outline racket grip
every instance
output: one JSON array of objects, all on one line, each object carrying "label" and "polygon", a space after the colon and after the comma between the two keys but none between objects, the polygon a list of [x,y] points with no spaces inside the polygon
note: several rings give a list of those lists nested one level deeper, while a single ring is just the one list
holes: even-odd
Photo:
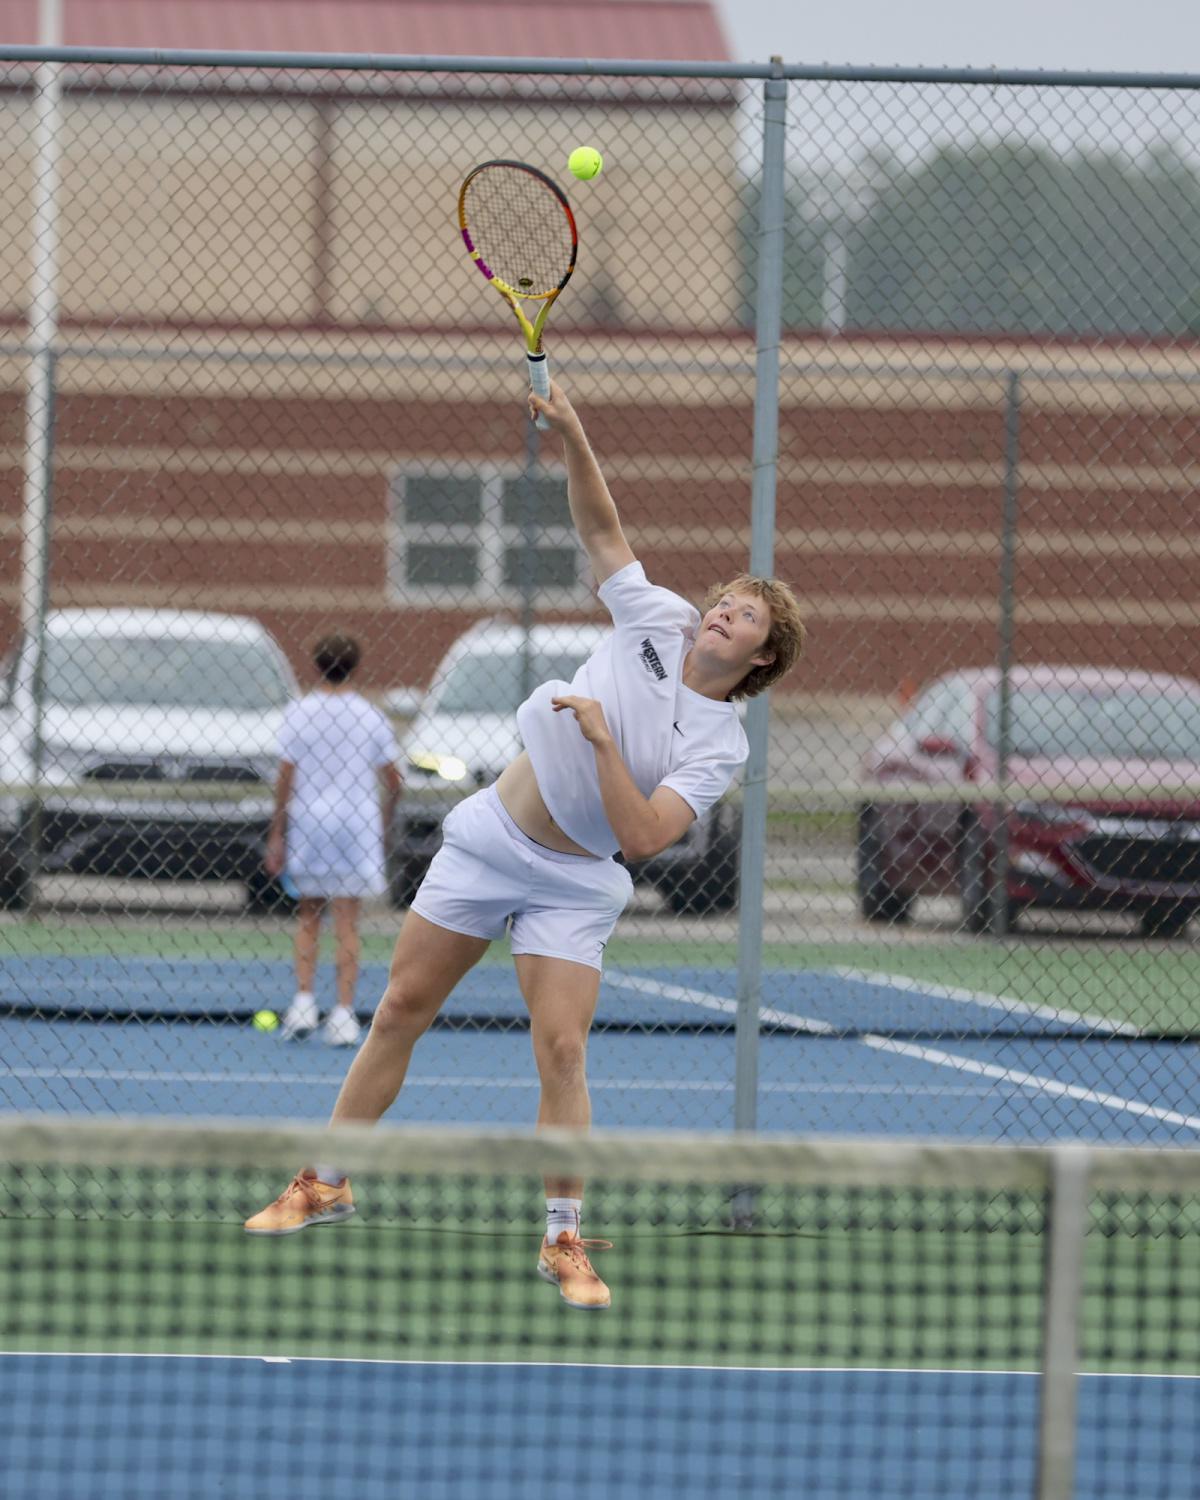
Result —
[{"label": "racket grip", "polygon": [[[535,394],[547,401],[551,398],[550,378],[547,358],[544,353],[527,355],[530,383]],[[549,430],[550,423],[540,414],[536,419],[536,426],[541,430]]]}]

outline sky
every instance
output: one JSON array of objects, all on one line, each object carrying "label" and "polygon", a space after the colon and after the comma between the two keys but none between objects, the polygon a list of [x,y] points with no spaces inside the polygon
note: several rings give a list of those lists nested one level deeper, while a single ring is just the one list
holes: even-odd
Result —
[{"label": "sky", "polygon": [[778,53],[786,62],[921,65],[1137,71],[1200,72],[1200,7],[1195,0],[988,0],[834,0],[716,0],[735,60],[764,61]]},{"label": "sky", "polygon": [[[1196,0],[988,0],[824,0],[715,0],[734,60],[762,62],[779,53],[785,62],[1137,72],[1200,73],[1200,3]],[[906,159],[928,156],[940,143],[1022,139],[1058,152],[1117,152],[1135,159],[1149,150],[1168,147],[1200,167],[1200,90],[1013,89],[821,84],[790,87],[787,156],[793,169],[831,182],[840,201],[869,154],[878,150]],[[747,132],[748,156],[758,157],[757,138]],[[755,97],[749,94],[746,109],[755,111]]]}]

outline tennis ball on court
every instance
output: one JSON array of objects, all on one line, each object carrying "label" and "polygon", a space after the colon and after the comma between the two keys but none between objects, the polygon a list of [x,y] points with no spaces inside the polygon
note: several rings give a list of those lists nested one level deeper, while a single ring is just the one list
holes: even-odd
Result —
[{"label": "tennis ball on court", "polygon": [[595,178],[601,171],[603,163],[602,155],[595,149],[590,147],[578,147],[571,152],[568,161],[569,170],[579,180],[589,180]]},{"label": "tennis ball on court", "polygon": [[254,1014],[252,1021],[253,1027],[257,1030],[263,1032],[271,1032],[277,1029],[279,1025],[278,1015],[272,1010],[260,1010]]}]

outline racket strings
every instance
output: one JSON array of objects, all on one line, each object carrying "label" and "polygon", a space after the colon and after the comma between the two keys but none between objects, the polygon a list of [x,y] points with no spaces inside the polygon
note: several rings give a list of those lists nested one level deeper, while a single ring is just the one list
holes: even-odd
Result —
[{"label": "racket strings", "polygon": [[521,296],[543,297],[558,289],[571,270],[576,239],[568,212],[550,187],[522,169],[497,166],[478,172],[467,187],[464,205],[465,219],[473,244],[493,273]]}]

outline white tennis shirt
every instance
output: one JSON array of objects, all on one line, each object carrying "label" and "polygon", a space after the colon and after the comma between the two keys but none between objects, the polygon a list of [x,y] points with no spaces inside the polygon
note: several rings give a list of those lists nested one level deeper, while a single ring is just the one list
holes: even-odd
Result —
[{"label": "white tennis shirt", "polygon": [[604,812],[593,750],[570,711],[554,712],[550,699],[569,693],[598,700],[625,765],[644,797],[662,785],[678,793],[699,816],[721,797],[748,756],[748,745],[734,704],[706,698],[682,684],[682,668],[701,621],[698,611],[678,595],[647,582],[641,563],[633,562],[609,577],[597,591],[613,619],[614,631],[579,669],[570,685],[558,679],[543,684],[519,707],[518,726],[547,808],[559,827],[576,843],[601,858],[615,854],[620,846]]},{"label": "white tennis shirt", "polygon": [[378,770],[396,759],[397,749],[394,731],[383,713],[353,690],[334,693],[315,691],[287,705],[279,743],[280,757],[296,767],[292,801],[289,811],[289,828],[303,830],[350,825],[383,847]]}]

